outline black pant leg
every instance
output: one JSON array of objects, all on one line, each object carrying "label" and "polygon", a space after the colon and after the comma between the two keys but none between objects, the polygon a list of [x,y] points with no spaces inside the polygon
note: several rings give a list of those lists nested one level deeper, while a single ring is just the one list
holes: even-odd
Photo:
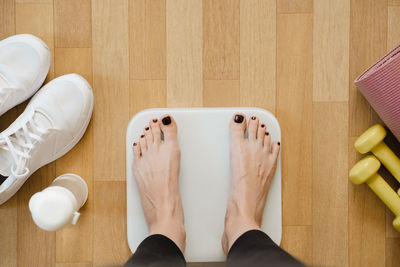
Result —
[{"label": "black pant leg", "polygon": [[227,263],[227,267],[239,267],[243,266],[247,267],[254,266],[268,266],[291,267],[303,267],[305,266],[290,255],[274,243],[270,237],[263,232],[258,230],[251,230],[241,235],[233,244],[228,254]]},{"label": "black pant leg", "polygon": [[186,262],[182,253],[176,244],[170,239],[163,235],[157,234],[148,237],[139,245],[136,251],[124,266],[125,267],[134,267],[149,266],[153,267],[170,266],[174,266],[178,267],[182,266],[186,266]]}]

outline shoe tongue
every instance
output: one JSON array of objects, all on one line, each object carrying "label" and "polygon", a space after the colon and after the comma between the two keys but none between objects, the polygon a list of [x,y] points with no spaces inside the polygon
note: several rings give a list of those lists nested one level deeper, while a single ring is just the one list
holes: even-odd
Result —
[{"label": "shoe tongue", "polygon": [[50,119],[43,113],[39,111],[36,111],[33,116],[33,119],[36,125],[41,128],[44,129],[48,129],[52,127],[52,123]]}]

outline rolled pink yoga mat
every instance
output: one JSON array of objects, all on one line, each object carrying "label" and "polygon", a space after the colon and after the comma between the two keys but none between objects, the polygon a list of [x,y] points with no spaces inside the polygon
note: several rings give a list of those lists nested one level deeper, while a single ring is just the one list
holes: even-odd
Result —
[{"label": "rolled pink yoga mat", "polygon": [[376,63],[369,68],[354,81],[357,87],[380,117],[398,140],[400,142],[400,45],[399,45]]}]

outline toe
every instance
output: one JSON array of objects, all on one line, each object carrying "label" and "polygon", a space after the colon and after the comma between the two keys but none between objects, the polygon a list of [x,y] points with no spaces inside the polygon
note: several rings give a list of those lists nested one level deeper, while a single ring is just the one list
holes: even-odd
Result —
[{"label": "toe", "polygon": [[139,143],[138,142],[134,142],[136,143],[133,143],[133,148],[134,160],[138,160],[141,156],[141,152]]},{"label": "toe", "polygon": [[265,137],[266,135],[266,125],[263,123],[262,122],[258,128],[257,135],[257,142],[261,145],[263,146]]},{"label": "toe", "polygon": [[257,136],[257,134],[259,122],[258,118],[254,116],[253,115],[250,119],[248,129],[248,136],[249,140],[254,141],[256,140]]},{"label": "toe", "polygon": [[177,141],[177,125],[175,121],[172,116],[168,115],[164,115],[160,120],[161,120],[161,130],[164,136],[164,141],[167,142],[172,142]]},{"label": "toe", "polygon": [[150,131],[150,126],[146,126],[144,130],[144,134],[146,139],[146,144],[147,142],[148,150],[153,144],[153,135],[151,129]]},{"label": "toe", "polygon": [[155,118],[150,121],[150,125],[153,137],[154,144],[158,145],[159,144],[161,143],[161,131],[160,124],[158,119]]},{"label": "toe", "polygon": [[140,137],[139,143],[140,143],[141,152],[142,154],[147,151],[147,144],[146,139],[144,134],[143,133]]},{"label": "toe", "polygon": [[269,132],[267,131],[265,131],[264,136],[264,148],[270,152],[270,147],[271,137]]},{"label": "toe", "polygon": [[232,138],[238,139],[244,139],[244,133],[246,129],[246,118],[244,114],[242,113],[236,113],[232,118],[230,124],[230,130]]},{"label": "toe", "polygon": [[272,147],[272,151],[271,153],[274,161],[275,163],[277,159],[279,154],[280,148],[280,143],[279,141],[274,141],[276,142],[273,142]]}]

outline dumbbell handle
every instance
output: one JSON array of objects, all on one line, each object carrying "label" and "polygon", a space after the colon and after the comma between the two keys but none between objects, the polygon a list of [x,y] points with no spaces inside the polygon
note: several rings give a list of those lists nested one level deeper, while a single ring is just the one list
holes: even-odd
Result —
[{"label": "dumbbell handle", "polygon": [[371,151],[382,163],[399,182],[400,182],[400,160],[387,145],[383,142],[381,142],[381,143],[374,147]]},{"label": "dumbbell handle", "polygon": [[400,198],[398,194],[394,191],[380,175],[376,173],[376,174],[371,177],[367,182],[368,185],[375,193],[385,204],[396,216],[400,216]]}]

